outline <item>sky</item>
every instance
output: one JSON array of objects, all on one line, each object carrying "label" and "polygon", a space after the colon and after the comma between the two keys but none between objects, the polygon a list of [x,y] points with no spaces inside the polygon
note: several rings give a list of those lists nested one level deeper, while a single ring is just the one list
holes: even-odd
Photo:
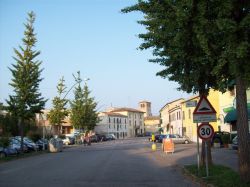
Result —
[{"label": "sky", "polygon": [[[136,0],[26,0],[0,0],[0,102],[6,103],[5,101],[13,92],[13,88],[8,84],[11,82],[12,76],[9,69],[15,62],[13,58],[14,54],[13,49],[22,44],[23,33],[25,29],[23,24],[26,23],[27,13],[34,10],[36,16],[36,20],[34,26],[37,39],[35,50],[41,51],[41,54],[35,59],[43,61],[41,67],[44,69],[41,75],[44,78],[40,85],[40,89],[42,96],[48,99],[46,106],[48,109],[52,107],[52,100],[57,94],[56,86],[60,78],[64,77],[68,91],[74,84],[74,79],[72,75],[80,70],[82,79],[89,79],[86,83],[91,91],[91,95],[98,104],[97,111],[102,111],[109,107],[123,107],[138,108],[138,102],[145,100],[151,102],[153,115],[158,115],[161,108],[167,103],[179,98],[186,98],[191,96],[181,91],[177,91],[178,84],[155,75],[165,67],[147,61],[152,58],[152,50],[146,50],[142,51],[138,49],[143,40],[138,38],[138,34],[147,32],[145,28],[136,21],[143,19],[143,14],[139,12],[134,12],[125,14],[121,13],[121,9],[136,3]],[[67,95],[67,99],[73,99],[73,88]]]}]

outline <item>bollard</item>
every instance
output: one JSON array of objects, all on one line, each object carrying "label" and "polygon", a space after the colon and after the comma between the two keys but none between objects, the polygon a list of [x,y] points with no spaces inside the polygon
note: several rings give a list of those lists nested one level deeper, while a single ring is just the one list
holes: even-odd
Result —
[{"label": "bollard", "polygon": [[155,151],[156,151],[156,144],[154,142],[152,145],[152,150]]}]

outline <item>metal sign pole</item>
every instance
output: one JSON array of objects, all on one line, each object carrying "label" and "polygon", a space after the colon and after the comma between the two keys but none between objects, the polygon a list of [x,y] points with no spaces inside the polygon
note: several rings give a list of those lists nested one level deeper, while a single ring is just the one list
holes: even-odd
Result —
[{"label": "metal sign pole", "polygon": [[[199,137],[197,132],[197,163],[198,169],[198,173],[199,175],[200,165],[200,157],[199,144]],[[197,125],[197,130],[198,128],[198,123],[196,123]]]},{"label": "metal sign pole", "polygon": [[208,164],[208,149],[207,151],[208,148],[207,141],[205,141],[205,147],[206,161],[206,177],[210,176],[209,175]]}]

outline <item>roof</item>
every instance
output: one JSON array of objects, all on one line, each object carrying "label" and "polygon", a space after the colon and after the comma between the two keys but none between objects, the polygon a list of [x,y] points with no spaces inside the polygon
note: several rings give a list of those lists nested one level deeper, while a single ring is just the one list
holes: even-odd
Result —
[{"label": "roof", "polygon": [[183,101],[182,103],[184,103],[194,99],[199,98],[199,95],[196,95],[192,96]]},{"label": "roof", "polygon": [[122,108],[117,108],[111,111],[112,112],[122,112],[124,111],[131,112],[144,113],[145,113],[145,112],[135,109],[131,108],[127,108],[126,107]]},{"label": "roof", "polygon": [[168,105],[172,103],[180,100],[184,100],[184,98],[180,98],[178,99],[177,99],[173,101],[167,103],[159,110],[161,111]]},{"label": "roof", "polygon": [[144,117],[144,120],[160,120],[160,116],[146,116],[148,117]]},{"label": "roof", "polygon": [[109,112],[102,112],[105,114],[109,116],[123,117],[128,117],[125,115],[123,115],[119,113]]},{"label": "roof", "polygon": [[151,103],[151,102],[144,100],[142,101],[138,102],[140,103]]}]

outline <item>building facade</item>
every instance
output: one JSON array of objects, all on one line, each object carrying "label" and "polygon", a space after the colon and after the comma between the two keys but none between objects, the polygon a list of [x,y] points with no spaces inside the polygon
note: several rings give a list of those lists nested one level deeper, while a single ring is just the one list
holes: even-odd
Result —
[{"label": "building facade", "polygon": [[[163,129],[163,133],[166,134],[177,132],[180,125],[180,121],[182,120],[182,116],[180,115],[181,111],[180,104],[185,100],[182,98],[175,100],[164,105],[160,110],[161,128]],[[174,125],[177,125],[178,127],[174,127]],[[177,115],[178,113],[178,117],[177,119]]]},{"label": "building facade", "polygon": [[123,115],[127,116],[128,122],[128,129],[127,133],[128,137],[133,137],[144,134],[145,130],[144,125],[144,112],[136,109],[130,108],[112,108],[110,112],[118,113]]},{"label": "building facade", "polygon": [[144,117],[144,121],[145,131],[146,134],[155,133],[159,133],[159,132],[164,130],[161,129],[160,122],[160,117],[158,116],[147,116],[149,117]]},{"label": "building facade", "polygon": [[128,118],[126,115],[118,114],[120,113],[108,112],[102,112],[98,114],[100,121],[96,126],[94,130],[96,134],[114,134],[118,140],[119,139],[126,138],[128,135]]}]

